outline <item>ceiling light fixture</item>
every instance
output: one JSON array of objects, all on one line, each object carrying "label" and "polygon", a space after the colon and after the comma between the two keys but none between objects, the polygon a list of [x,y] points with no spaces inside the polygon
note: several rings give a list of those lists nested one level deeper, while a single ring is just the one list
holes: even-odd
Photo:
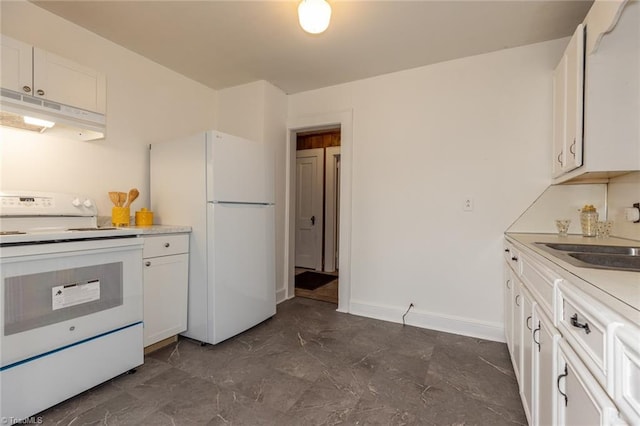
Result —
[{"label": "ceiling light fixture", "polygon": [[329,26],[331,15],[331,7],[326,0],[302,0],[298,7],[298,14],[300,26],[307,32],[313,34],[319,34],[325,31]]}]

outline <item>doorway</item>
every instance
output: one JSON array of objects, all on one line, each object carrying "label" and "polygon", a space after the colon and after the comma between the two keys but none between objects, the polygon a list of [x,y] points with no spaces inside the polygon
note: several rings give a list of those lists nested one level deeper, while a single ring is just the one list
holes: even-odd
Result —
[{"label": "doorway", "polygon": [[338,304],[338,247],[340,199],[340,127],[318,130],[305,130],[296,132],[295,202],[295,295]]},{"label": "doorway", "polygon": [[351,257],[352,177],[353,111],[349,109],[340,111],[302,115],[290,119],[287,126],[286,161],[285,168],[286,172],[285,195],[285,223],[284,248],[285,254],[283,265],[284,290],[283,299],[295,297],[295,237],[296,169],[296,141],[298,132],[336,128],[340,128],[341,134],[339,191],[339,199],[340,207],[337,222],[337,244],[336,249],[339,253],[337,268],[339,269],[340,278],[337,311],[347,313],[351,312]]}]

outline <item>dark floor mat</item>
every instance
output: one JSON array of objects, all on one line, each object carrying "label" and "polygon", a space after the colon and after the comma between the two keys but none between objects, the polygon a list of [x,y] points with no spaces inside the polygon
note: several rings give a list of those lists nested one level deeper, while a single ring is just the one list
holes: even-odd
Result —
[{"label": "dark floor mat", "polygon": [[310,290],[314,290],[328,283],[337,279],[337,276],[307,271],[302,273],[295,276],[295,287],[301,289]]}]

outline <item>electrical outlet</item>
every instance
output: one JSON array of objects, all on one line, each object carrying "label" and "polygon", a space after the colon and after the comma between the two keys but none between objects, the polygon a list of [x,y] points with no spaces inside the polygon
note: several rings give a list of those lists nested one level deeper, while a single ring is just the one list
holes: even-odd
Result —
[{"label": "electrical outlet", "polygon": [[467,197],[464,199],[463,210],[464,211],[469,212],[473,211],[473,198],[471,197]]}]

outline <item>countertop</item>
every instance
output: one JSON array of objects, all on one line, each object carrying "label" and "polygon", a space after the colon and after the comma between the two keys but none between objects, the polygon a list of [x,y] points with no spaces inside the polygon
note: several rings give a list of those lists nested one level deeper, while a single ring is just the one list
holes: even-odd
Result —
[{"label": "countertop", "polygon": [[145,236],[143,235],[164,234],[185,233],[189,233],[193,230],[190,226],[170,225],[153,225],[149,226],[131,226],[127,228],[139,230],[139,235]]},{"label": "countertop", "polygon": [[520,249],[524,248],[541,256],[553,265],[561,268],[561,272],[567,280],[573,283],[582,290],[619,313],[636,324],[640,325],[640,272],[620,271],[578,267],[570,264],[536,246],[534,242],[553,243],[563,243],[601,245],[609,245],[635,247],[640,246],[640,242],[614,237],[604,239],[584,237],[577,235],[569,235],[565,237],[560,237],[556,234],[540,234],[506,233],[506,237]]}]

